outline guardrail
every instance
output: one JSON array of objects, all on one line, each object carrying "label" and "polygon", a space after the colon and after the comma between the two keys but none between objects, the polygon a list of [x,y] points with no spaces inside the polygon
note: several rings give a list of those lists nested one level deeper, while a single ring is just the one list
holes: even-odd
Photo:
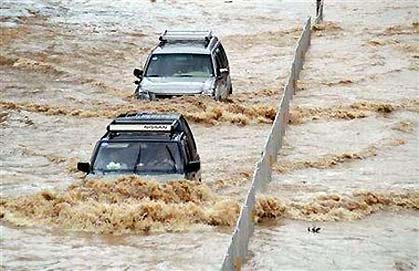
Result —
[{"label": "guardrail", "polygon": [[305,54],[310,44],[311,38],[311,17],[309,17],[305,24],[303,31],[297,43],[290,73],[281,98],[279,106],[271,130],[265,143],[264,150],[261,158],[257,163],[253,174],[251,186],[240,212],[239,218],[232,236],[230,244],[222,265],[222,271],[240,270],[244,262],[247,255],[249,242],[250,238],[254,231],[254,211],[256,200],[256,192],[263,190],[272,178],[272,165],[277,161],[277,154],[282,145],[282,140],[289,117],[289,104],[295,91],[296,85],[296,80],[298,80],[300,72],[303,66]]}]

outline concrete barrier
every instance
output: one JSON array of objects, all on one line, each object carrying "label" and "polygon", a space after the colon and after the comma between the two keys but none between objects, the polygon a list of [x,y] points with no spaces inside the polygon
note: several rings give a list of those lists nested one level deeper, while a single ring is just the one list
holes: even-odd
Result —
[{"label": "concrete barrier", "polygon": [[254,212],[256,201],[256,193],[265,189],[266,185],[272,180],[272,167],[277,159],[277,154],[282,145],[282,141],[289,118],[289,104],[295,92],[296,82],[298,80],[300,72],[303,66],[305,54],[310,44],[311,34],[311,17],[306,22],[302,33],[297,43],[289,76],[287,80],[273,124],[265,143],[262,155],[255,168],[252,179],[252,183],[242,208],[233,233],[230,244],[222,265],[222,270],[227,271],[240,270],[247,256],[249,242],[254,230]]}]

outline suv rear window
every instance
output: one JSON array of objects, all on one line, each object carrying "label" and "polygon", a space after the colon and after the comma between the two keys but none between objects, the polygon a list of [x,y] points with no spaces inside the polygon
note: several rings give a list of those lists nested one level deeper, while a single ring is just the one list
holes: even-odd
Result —
[{"label": "suv rear window", "polygon": [[213,75],[213,70],[210,55],[204,54],[153,54],[150,58],[145,77],[208,77]]}]

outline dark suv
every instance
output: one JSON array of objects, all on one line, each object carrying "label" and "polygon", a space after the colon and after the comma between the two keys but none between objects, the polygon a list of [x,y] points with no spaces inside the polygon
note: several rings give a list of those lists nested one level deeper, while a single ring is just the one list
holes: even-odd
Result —
[{"label": "dark suv", "polygon": [[200,160],[192,133],[186,121],[182,115],[178,114],[143,113],[135,113],[121,115],[115,119],[108,125],[106,134],[97,142],[90,163],[85,163],[79,162],[76,167],[89,175],[127,174],[150,175],[157,179],[170,180],[182,178],[200,180]]},{"label": "dark suv", "polygon": [[185,95],[194,95],[201,94],[210,96],[217,100],[222,100],[227,98],[232,92],[232,88],[229,65],[226,53],[219,39],[209,31],[166,31],[159,38],[160,42],[152,51],[147,60],[143,71],[139,69],[134,69],[134,75],[140,80],[134,81],[137,85],[135,92],[135,96],[140,99],[152,99],[160,97],[167,97]]}]

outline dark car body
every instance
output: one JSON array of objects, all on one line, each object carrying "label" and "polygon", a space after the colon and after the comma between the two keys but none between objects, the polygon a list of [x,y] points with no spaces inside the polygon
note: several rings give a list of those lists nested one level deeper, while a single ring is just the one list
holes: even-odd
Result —
[{"label": "dark car body", "polygon": [[156,179],[175,179],[184,178],[194,180],[200,180],[200,160],[194,138],[188,124],[182,115],[178,114],[148,113],[134,113],[121,115],[115,119],[108,125],[106,134],[96,143],[90,162],[91,163],[78,163],[78,169],[85,172],[91,176],[97,176],[121,174],[133,174],[147,176],[152,176]]},{"label": "dark car body", "polygon": [[230,69],[228,59],[224,49],[219,39],[210,32],[206,31],[165,31],[160,37],[160,42],[152,51],[147,59],[143,70],[135,69],[133,74],[140,80],[134,81],[137,85],[135,92],[135,96],[140,99],[152,99],[162,97],[166,97],[186,95],[207,95],[212,97],[217,100],[222,100],[227,98],[232,92],[232,87],[230,75]]}]

